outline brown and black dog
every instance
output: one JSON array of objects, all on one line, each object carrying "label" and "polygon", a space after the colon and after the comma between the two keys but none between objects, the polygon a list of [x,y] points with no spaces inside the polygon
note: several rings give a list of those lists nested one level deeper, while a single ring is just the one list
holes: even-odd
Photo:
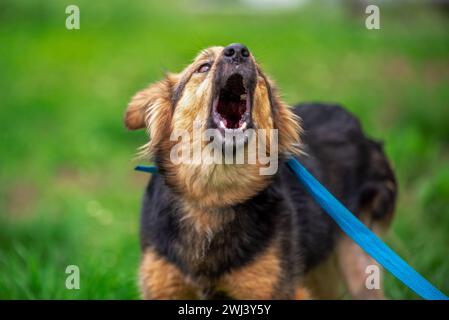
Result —
[{"label": "brown and black dog", "polygon": [[[382,290],[367,290],[365,267],[377,264],[340,231],[335,224],[304,190],[285,163],[287,157],[295,156],[339,199],[366,224],[377,233],[387,228],[392,218],[396,195],[396,180],[381,145],[365,136],[357,119],[339,106],[318,104],[300,105],[290,109],[280,98],[273,84],[263,72],[248,49],[239,43],[224,47],[212,47],[202,51],[186,69],[178,74],[169,74],[162,80],[137,93],[128,105],[124,122],[130,130],[146,128],[151,139],[142,149],[142,156],[152,157],[160,172],[153,176],[144,195],[141,219],[141,236],[142,256],[139,279],[143,297],[149,299],[231,298],[236,299],[329,299],[342,297],[344,285],[352,298],[383,298]],[[264,134],[258,129],[277,130],[276,158],[279,166],[274,174],[260,174],[260,169],[268,165],[258,160],[254,163],[232,164],[213,163],[205,161],[182,163],[172,161],[171,153],[177,142],[171,136],[176,130],[184,130],[190,143],[204,151],[206,144],[201,137],[207,129],[217,129],[221,138],[226,132],[256,129],[242,144],[247,144]],[[196,129],[200,131],[200,138],[192,132]],[[200,119],[199,125],[194,125],[195,119]],[[267,154],[275,152],[268,147]],[[266,135],[267,141],[275,138]]]}]

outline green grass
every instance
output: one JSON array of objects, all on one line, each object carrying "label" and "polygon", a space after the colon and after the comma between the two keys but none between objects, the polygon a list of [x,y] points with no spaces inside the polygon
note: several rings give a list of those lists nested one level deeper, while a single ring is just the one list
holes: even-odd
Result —
[{"label": "green grass", "polygon": [[[400,196],[394,223],[387,242],[416,269],[445,292],[449,294],[449,261],[447,254],[449,234],[449,22],[441,14],[420,8],[381,11],[381,31],[367,31],[362,17],[352,16],[339,8],[310,7],[286,12],[254,12],[231,5],[225,12],[192,10],[196,5],[176,6],[173,1],[164,1],[164,8],[146,1],[120,2],[76,1],[81,10],[81,30],[68,32],[65,28],[65,2],[36,2],[7,0],[0,5],[0,141],[2,148],[0,160],[0,298],[48,299],[53,298],[71,299],[88,298],[134,299],[139,297],[136,278],[139,259],[138,220],[140,201],[147,177],[132,170],[134,150],[146,140],[144,132],[127,132],[123,127],[122,116],[129,97],[148,83],[161,78],[164,72],[181,70],[201,49],[210,45],[240,42],[247,44],[266,70],[277,82],[286,101],[336,101],[345,105],[360,118],[366,131],[372,136],[383,140],[399,178]],[[387,296],[394,299],[418,298],[388,274],[385,285]],[[65,267],[71,264],[79,265],[81,272],[81,290],[65,290]]]}]

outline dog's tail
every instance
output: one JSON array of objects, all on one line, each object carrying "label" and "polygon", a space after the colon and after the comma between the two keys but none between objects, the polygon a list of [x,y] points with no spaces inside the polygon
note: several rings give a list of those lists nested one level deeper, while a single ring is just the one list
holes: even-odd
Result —
[{"label": "dog's tail", "polygon": [[381,230],[387,228],[390,224],[393,216],[397,195],[397,182],[389,162],[384,152],[382,143],[367,139],[366,144],[368,164],[364,169],[364,178],[359,190],[358,201],[358,209],[361,214],[365,216],[366,222],[373,224],[371,227],[379,226]]}]

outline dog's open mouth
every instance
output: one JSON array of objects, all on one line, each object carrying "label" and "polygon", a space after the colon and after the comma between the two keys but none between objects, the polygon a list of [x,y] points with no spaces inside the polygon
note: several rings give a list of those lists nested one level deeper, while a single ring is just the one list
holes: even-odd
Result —
[{"label": "dog's open mouth", "polygon": [[239,74],[235,74],[230,76],[225,85],[219,92],[215,98],[213,104],[212,116],[215,123],[221,132],[226,131],[243,130],[247,129],[250,119],[250,97],[243,81],[243,77]]}]

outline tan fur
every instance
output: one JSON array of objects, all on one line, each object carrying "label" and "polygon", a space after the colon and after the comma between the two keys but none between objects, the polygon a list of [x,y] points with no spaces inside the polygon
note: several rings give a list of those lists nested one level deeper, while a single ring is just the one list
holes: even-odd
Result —
[{"label": "tan fur", "polygon": [[170,299],[194,299],[198,298],[196,289],[193,285],[188,283],[186,279],[176,267],[161,257],[155,252],[149,248],[143,255],[140,267],[139,274],[140,288],[144,299],[159,299],[163,300]]},{"label": "tan fur", "polygon": [[232,221],[235,217],[235,212],[231,209],[211,209],[207,210],[193,206],[190,203],[186,202],[184,208],[183,207],[185,214],[181,220],[181,222],[191,224],[193,225],[195,230],[200,233],[213,233],[219,230],[226,224]]},{"label": "tan fur", "polygon": [[295,292],[295,300],[308,300],[312,299],[312,297],[309,290],[305,288],[297,288]]},{"label": "tan fur", "polygon": [[269,114],[267,108],[262,109],[262,117],[268,115],[273,125],[272,128],[279,129],[279,153],[292,155],[300,153],[300,147],[301,143],[300,136],[302,133],[302,129],[300,125],[300,118],[292,113],[288,105],[281,100],[276,88],[270,79],[262,73],[258,65],[259,79],[258,88],[261,88],[262,97],[260,101],[266,101],[268,98],[268,89],[271,89],[272,98],[274,103],[278,107],[273,115]]},{"label": "tan fur", "polygon": [[283,102],[279,100],[279,107],[278,112],[275,123],[275,128],[279,130],[279,149],[282,154],[291,155],[297,155],[300,151],[301,142],[300,137],[302,133],[302,129],[300,125],[300,118],[293,114],[288,106]]},{"label": "tan fur", "polygon": [[347,289],[350,296],[354,299],[366,300],[371,299],[385,299],[382,288],[380,289],[374,289],[370,290],[366,288],[365,283],[368,275],[365,271],[367,266],[372,265],[377,265],[381,271],[381,268],[378,263],[364,252],[359,246],[346,236],[343,236],[338,245],[337,249],[337,253],[339,257],[339,269],[344,280]]},{"label": "tan fur", "polygon": [[[358,246],[354,241],[345,235],[342,236],[337,245],[336,251],[338,258],[338,266],[349,294],[352,298],[364,300],[369,299],[385,299],[382,286],[383,284],[381,280],[381,289],[367,289],[365,283],[368,276],[365,269],[370,265],[377,265],[382,272],[381,266]],[[369,227],[377,234],[381,234],[385,232],[385,222],[372,222],[367,214],[363,214],[360,218],[362,222]]]},{"label": "tan fur", "polygon": [[254,105],[258,107],[253,113],[253,117],[254,121],[257,125],[258,128],[266,129],[270,129],[274,128],[273,120],[272,116],[271,107],[269,101],[268,88],[267,90],[266,84],[263,77],[258,76],[258,83],[254,95]]},{"label": "tan fur", "polygon": [[234,271],[222,278],[218,285],[219,291],[224,291],[230,296],[237,299],[271,299],[276,298],[275,294],[281,270],[280,260],[277,253],[277,248],[275,245],[271,245],[266,251],[259,256],[255,258],[253,262],[248,265]]},{"label": "tan fur", "polygon": [[[267,248],[265,252],[254,258],[254,261],[221,277],[213,286],[216,292],[221,292],[234,299],[257,299],[262,300],[288,297],[289,293],[279,293],[278,286],[280,280],[281,268],[281,264],[277,249],[277,245],[273,244]],[[141,263],[139,275],[140,280],[139,285],[144,299],[196,299],[202,296],[201,288],[200,284],[182,274],[178,268],[157,254],[157,253],[150,249],[144,253]],[[301,286],[296,288],[293,298],[299,300],[310,299],[311,295],[307,289]]]}]

